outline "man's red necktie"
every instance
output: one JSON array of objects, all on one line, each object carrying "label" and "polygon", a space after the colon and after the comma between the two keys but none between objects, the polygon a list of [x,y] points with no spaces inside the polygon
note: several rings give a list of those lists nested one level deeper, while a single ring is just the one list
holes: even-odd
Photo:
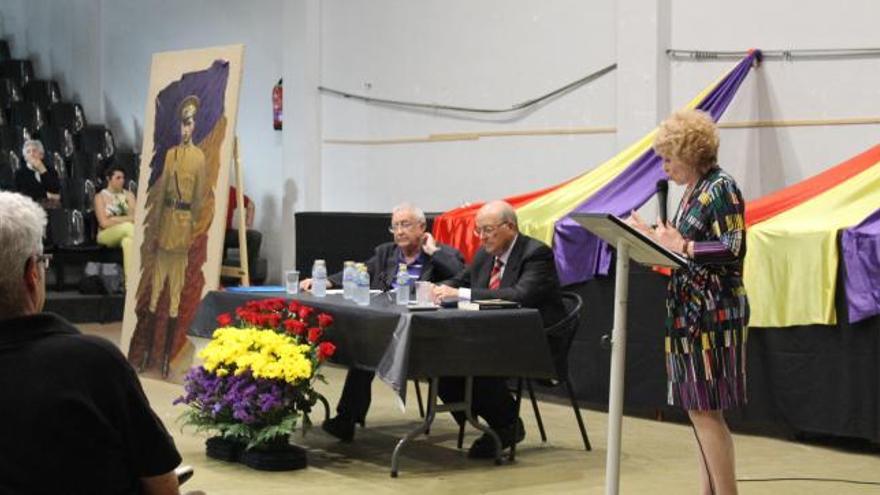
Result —
[{"label": "man's red necktie", "polygon": [[501,269],[504,264],[500,259],[496,257],[490,276],[488,288],[491,289],[499,289],[501,282]]}]

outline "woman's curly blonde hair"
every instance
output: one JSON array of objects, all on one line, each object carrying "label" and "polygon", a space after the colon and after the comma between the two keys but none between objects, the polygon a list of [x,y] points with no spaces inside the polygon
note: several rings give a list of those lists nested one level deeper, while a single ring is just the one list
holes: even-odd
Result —
[{"label": "woman's curly blonde hair", "polygon": [[665,159],[675,159],[704,173],[716,165],[719,140],[717,129],[712,119],[707,113],[697,110],[683,110],[674,113],[661,123],[653,145],[655,152]]}]

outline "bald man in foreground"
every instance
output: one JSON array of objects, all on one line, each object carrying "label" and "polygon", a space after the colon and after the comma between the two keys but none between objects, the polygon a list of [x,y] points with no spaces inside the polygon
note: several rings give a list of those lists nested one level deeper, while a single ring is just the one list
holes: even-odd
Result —
[{"label": "bald man in foreground", "polygon": [[[455,277],[434,288],[434,300],[457,298],[462,301],[498,298],[518,302],[524,307],[539,309],[545,329],[563,319],[565,315],[553,253],[547,245],[519,232],[516,214],[512,206],[504,201],[493,201],[483,206],[476,215],[475,234],[480,238],[481,246],[472,263]],[[506,378],[494,377],[478,377],[473,380],[472,410],[474,415],[483,417],[500,438],[503,450],[522,440],[525,434],[521,420],[518,418],[514,400],[507,387]],[[460,378],[444,378],[440,380],[438,393],[445,402],[458,402],[464,399],[464,380]],[[486,433],[473,443],[469,451],[470,458],[495,458],[495,446],[491,437]],[[457,421],[464,422],[464,413],[454,413]]]}]

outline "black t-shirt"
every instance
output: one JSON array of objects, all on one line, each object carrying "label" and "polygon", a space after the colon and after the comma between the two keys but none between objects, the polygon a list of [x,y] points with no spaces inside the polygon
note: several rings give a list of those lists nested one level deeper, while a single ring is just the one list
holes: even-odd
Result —
[{"label": "black t-shirt", "polygon": [[56,173],[53,169],[49,168],[37,179],[34,171],[29,168],[25,163],[15,173],[16,187],[16,191],[27,196],[38,202],[46,198],[48,193],[60,194],[60,183]]},{"label": "black t-shirt", "polygon": [[82,335],[70,324],[55,314],[41,314],[0,321],[0,493],[108,494],[137,493],[139,488],[138,478],[166,473],[174,469],[181,461],[172,439],[160,420],[151,409],[136,374],[120,351],[110,342],[98,337]]}]

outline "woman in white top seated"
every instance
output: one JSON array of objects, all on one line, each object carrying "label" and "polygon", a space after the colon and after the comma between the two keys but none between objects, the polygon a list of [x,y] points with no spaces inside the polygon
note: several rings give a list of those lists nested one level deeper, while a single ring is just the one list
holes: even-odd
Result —
[{"label": "woman in white top seated", "polygon": [[134,233],[135,196],[125,188],[126,177],[123,168],[112,165],[105,170],[107,186],[94,196],[94,209],[100,229],[96,239],[99,244],[109,247],[121,247],[123,252],[124,273],[127,279],[130,275],[131,251]]}]

